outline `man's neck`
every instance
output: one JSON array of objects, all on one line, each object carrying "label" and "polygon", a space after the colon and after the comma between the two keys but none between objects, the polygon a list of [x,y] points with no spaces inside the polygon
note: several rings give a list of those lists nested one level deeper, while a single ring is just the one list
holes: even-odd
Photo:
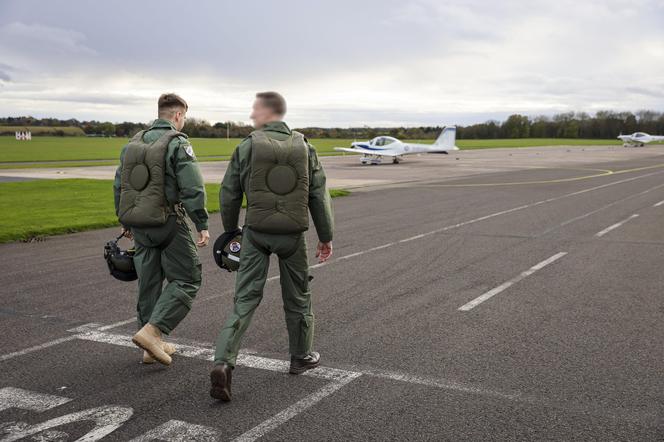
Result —
[{"label": "man's neck", "polygon": [[279,118],[275,118],[265,122],[261,127],[262,128],[266,127],[268,125],[274,123],[279,123],[283,121]]}]

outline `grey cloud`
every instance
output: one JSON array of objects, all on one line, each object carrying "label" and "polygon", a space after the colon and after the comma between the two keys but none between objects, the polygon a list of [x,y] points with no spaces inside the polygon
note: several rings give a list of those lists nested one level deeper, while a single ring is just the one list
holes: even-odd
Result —
[{"label": "grey cloud", "polygon": [[209,0],[194,2],[120,0],[100,11],[100,3],[83,0],[6,0],[0,3],[0,55],[12,69],[0,65],[0,79],[11,78],[11,82],[3,83],[3,98],[12,96],[12,107],[2,106],[6,113],[50,109],[56,101],[76,112],[107,112],[110,117],[130,111],[140,115],[153,111],[152,96],[163,90],[178,89],[190,94],[199,111],[196,116],[215,121],[230,118],[246,118],[247,104],[256,89],[276,88],[286,91],[294,104],[291,116],[303,125],[314,122],[368,124],[375,122],[434,123],[439,119],[496,118],[514,111],[539,113],[548,109],[591,108],[602,106],[663,108],[661,88],[664,67],[664,8],[661,1],[590,0],[586,2],[531,0],[486,1],[482,0],[382,0],[319,2],[296,0],[280,2],[237,2]]}]

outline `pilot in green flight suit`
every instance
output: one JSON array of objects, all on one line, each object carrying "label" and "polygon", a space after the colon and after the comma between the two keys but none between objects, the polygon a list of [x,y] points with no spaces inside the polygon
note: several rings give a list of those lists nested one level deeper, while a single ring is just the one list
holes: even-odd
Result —
[{"label": "pilot in green flight suit", "polygon": [[[138,276],[138,294],[137,313],[140,330],[133,338],[133,342],[144,350],[143,363],[158,362],[169,365],[175,348],[161,339],[162,333],[169,334],[188,313],[201,284],[201,266],[196,247],[206,246],[209,240],[205,187],[195,155],[186,135],[180,132],[185,123],[187,104],[182,98],[174,94],[164,94],[158,100],[159,118],[146,130],[138,133],[122,151],[114,183],[116,213],[122,225],[125,236],[134,239],[136,251],[133,259]],[[186,221],[187,214],[199,232],[196,244]]]},{"label": "pilot in green flight suit", "polygon": [[290,130],[282,120],[286,112],[286,103],[282,96],[273,91],[256,94],[251,117],[256,130],[235,149],[222,183],[220,202],[223,225],[226,233],[238,230],[240,209],[244,194],[248,200],[235,288],[234,307],[222,329],[216,342],[215,365],[211,373],[211,396],[224,401],[231,401],[231,379],[242,338],[262,297],[268,270],[270,253],[279,257],[280,280],[291,356],[290,373],[299,374],[320,364],[320,355],[312,350],[314,331],[314,315],[312,311],[307,254],[304,232],[308,229],[310,211],[319,239],[316,255],[321,263],[332,255],[333,218],[325,175],[315,150],[300,133]]}]

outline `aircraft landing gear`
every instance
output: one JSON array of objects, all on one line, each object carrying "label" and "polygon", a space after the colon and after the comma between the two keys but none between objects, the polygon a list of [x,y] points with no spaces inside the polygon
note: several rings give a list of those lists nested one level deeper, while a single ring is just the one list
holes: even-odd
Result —
[{"label": "aircraft landing gear", "polygon": [[394,164],[398,164],[400,163],[400,159],[398,157],[394,157],[392,160],[393,165]]}]

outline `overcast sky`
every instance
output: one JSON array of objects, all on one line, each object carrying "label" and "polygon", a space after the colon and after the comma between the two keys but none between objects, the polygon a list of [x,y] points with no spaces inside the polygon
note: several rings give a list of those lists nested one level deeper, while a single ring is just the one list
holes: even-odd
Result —
[{"label": "overcast sky", "polygon": [[179,92],[190,103],[190,115],[212,121],[248,121],[249,108],[256,90],[276,90],[284,93],[289,105],[288,121],[294,126],[421,125],[464,124],[504,118],[511,113],[550,114],[562,111],[630,110],[649,109],[664,111],[664,1],[628,1],[506,0],[502,1],[394,0],[170,1],[0,0],[0,116],[31,116],[122,121],[148,121],[155,116],[157,95],[165,91]]}]

